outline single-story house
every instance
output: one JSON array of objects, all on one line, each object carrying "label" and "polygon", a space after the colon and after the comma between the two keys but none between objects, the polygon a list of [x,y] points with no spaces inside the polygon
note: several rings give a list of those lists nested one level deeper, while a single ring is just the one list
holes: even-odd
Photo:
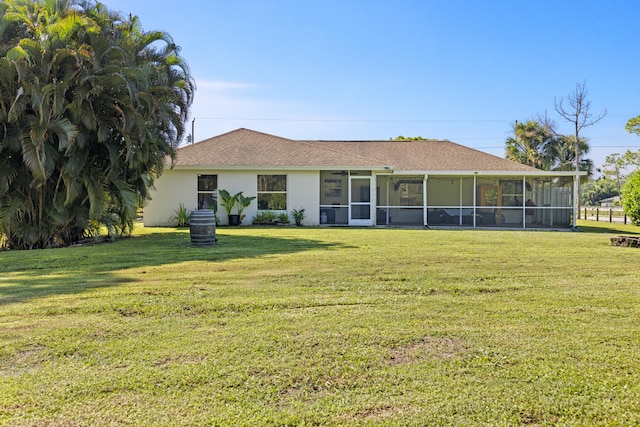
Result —
[{"label": "single-story house", "polygon": [[602,207],[615,207],[620,206],[621,198],[620,195],[607,198],[602,199],[597,202],[597,206],[598,205]]},{"label": "single-story house", "polygon": [[218,207],[218,191],[224,189],[233,194],[242,191],[245,196],[257,197],[245,210],[246,217],[241,225],[251,225],[253,217],[259,212],[268,211],[289,213],[294,209],[305,209],[304,225],[381,226],[414,226],[544,228],[568,228],[575,226],[574,185],[575,172],[552,172],[539,170],[448,141],[434,140],[325,141],[319,140],[293,140],[242,128],[179,148],[173,168],[168,167],[157,181],[150,200],[144,209],[144,225],[149,226],[167,226],[174,211],[182,204],[189,210],[215,208],[222,225],[227,223],[226,212]]}]

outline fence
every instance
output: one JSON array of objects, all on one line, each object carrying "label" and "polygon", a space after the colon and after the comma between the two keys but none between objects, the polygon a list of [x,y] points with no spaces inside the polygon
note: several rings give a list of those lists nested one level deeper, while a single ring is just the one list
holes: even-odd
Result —
[{"label": "fence", "polygon": [[583,215],[580,219],[599,221],[614,223],[622,223],[627,224],[627,217],[622,208],[613,208],[591,207],[585,207],[581,212]]}]

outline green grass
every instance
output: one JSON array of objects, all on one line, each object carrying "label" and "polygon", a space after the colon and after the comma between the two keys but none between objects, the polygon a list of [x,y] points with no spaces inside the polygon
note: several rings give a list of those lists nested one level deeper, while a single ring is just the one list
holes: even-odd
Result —
[{"label": "green grass", "polygon": [[640,234],[639,227],[581,221],[581,232],[552,232],[311,228],[221,228],[216,248],[190,248],[188,229],[137,229],[136,237],[102,245],[24,252],[0,252],[0,424],[15,426],[370,425],[638,425],[640,416],[640,249],[609,246],[609,235]]}]

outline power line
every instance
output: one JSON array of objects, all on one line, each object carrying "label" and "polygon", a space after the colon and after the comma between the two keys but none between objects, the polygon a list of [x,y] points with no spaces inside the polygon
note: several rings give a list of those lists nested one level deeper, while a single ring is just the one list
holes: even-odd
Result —
[{"label": "power line", "polygon": [[[636,145],[590,145],[589,148],[640,148],[640,144]],[[488,146],[486,147],[474,147],[472,148],[479,149],[503,149],[506,147],[504,146]]]},{"label": "power line", "polygon": [[495,122],[509,122],[513,120],[487,119],[461,120],[437,120],[415,119],[298,119],[276,118],[249,118],[227,117],[196,117],[200,120],[219,120],[242,121],[270,121],[293,122],[355,122],[374,123],[378,122],[389,123],[472,123]]},{"label": "power line", "polygon": [[[426,119],[306,119],[284,118],[274,118],[238,117],[196,117],[200,120],[218,120],[241,121],[267,121],[290,122],[354,122],[373,123],[377,122],[390,123],[486,123],[513,122],[513,119]],[[607,116],[604,118],[621,118],[634,117],[634,115],[618,115],[614,116]]]}]

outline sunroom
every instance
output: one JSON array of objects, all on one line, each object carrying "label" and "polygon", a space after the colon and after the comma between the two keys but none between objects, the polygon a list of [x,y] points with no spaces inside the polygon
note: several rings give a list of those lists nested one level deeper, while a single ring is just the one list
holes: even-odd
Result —
[{"label": "sunroom", "polygon": [[573,224],[573,176],[568,172],[550,174],[543,172],[536,175],[490,174],[451,175],[445,174],[385,174],[359,170],[355,171],[321,171],[320,206],[320,223],[330,225],[424,226],[443,227],[555,228],[570,228]]},{"label": "sunroom", "polygon": [[570,228],[573,224],[573,176],[569,175],[560,176],[556,175],[533,176],[511,175],[483,175],[475,174],[471,176],[429,176],[426,182],[426,225],[433,226],[486,227],[519,228]]}]

